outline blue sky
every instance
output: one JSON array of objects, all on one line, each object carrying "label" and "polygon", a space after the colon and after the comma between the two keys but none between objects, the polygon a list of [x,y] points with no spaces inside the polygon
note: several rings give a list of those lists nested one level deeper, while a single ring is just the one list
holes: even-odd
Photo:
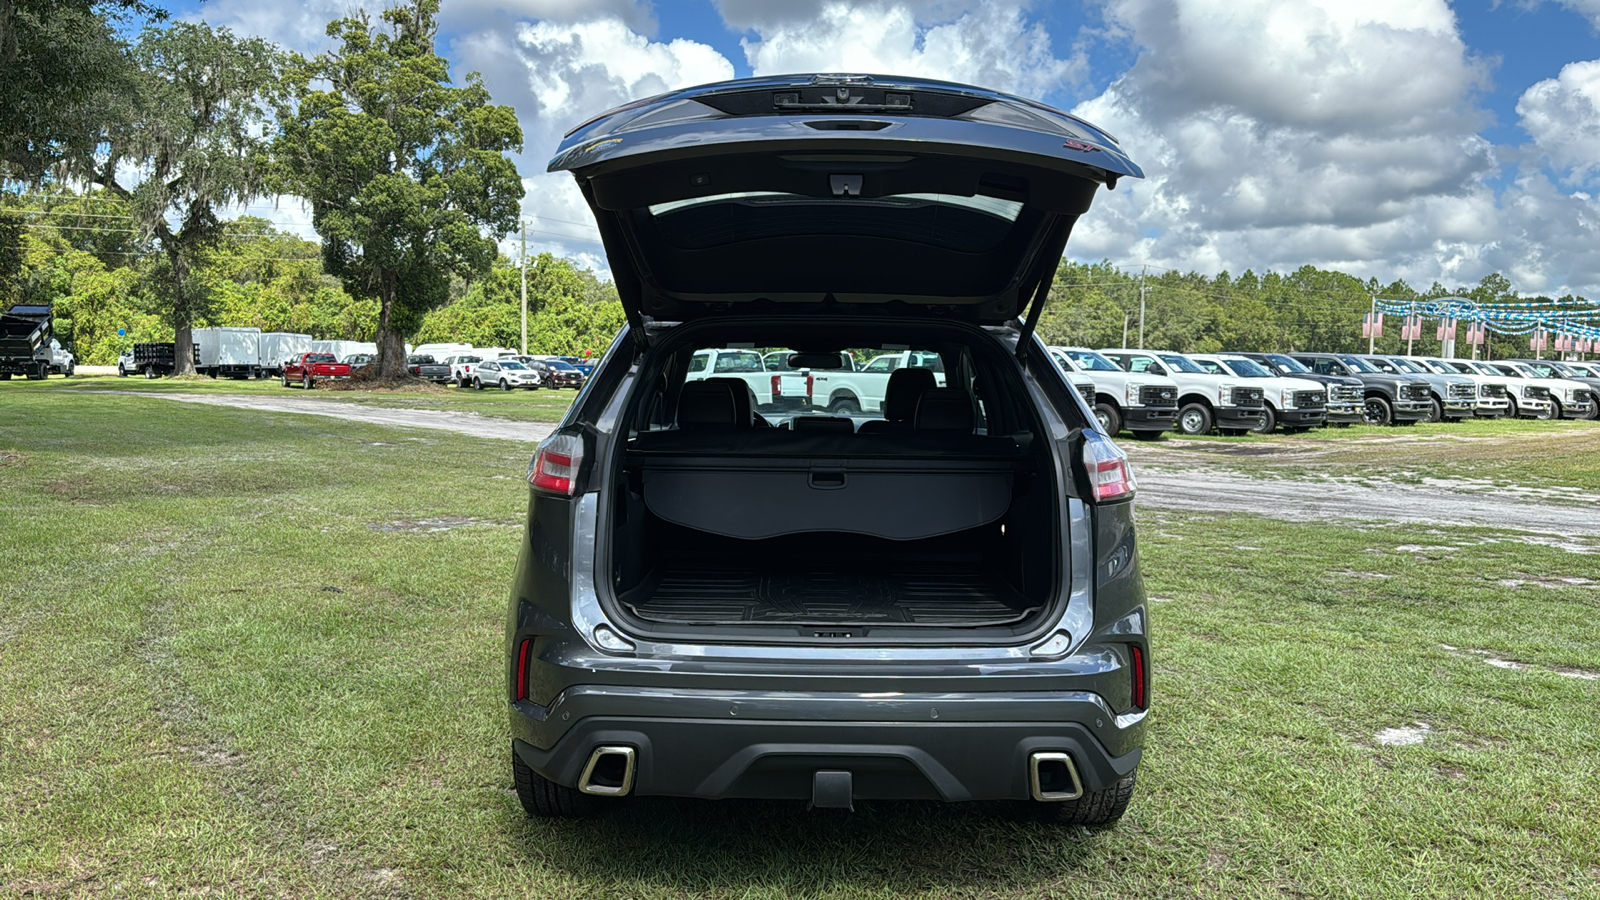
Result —
[{"label": "blue sky", "polygon": [[[798,71],[885,71],[950,78],[1038,97],[1109,128],[1150,177],[1103,198],[1085,219],[1067,252],[1077,258],[1206,271],[1328,266],[1389,282],[1471,284],[1492,271],[1504,272],[1522,292],[1600,292],[1600,0],[1092,0],[654,0],[443,0],[441,48],[459,70],[481,70],[497,100],[516,107],[529,143],[519,162],[530,191],[524,210],[542,247],[603,267],[586,210],[565,176],[544,176],[543,165],[561,132],[603,108],[663,90],[720,78]],[[321,48],[323,25],[359,0],[307,0],[294,4],[210,0],[176,6],[176,12],[276,40],[305,53]]]}]

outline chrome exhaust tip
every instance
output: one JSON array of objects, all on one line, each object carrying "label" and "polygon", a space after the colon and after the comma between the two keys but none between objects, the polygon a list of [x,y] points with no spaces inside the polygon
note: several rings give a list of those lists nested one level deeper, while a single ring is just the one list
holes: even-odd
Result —
[{"label": "chrome exhaust tip", "polygon": [[1032,799],[1044,802],[1055,802],[1079,799],[1083,794],[1082,783],[1072,758],[1064,752],[1035,752],[1029,755],[1029,779]]},{"label": "chrome exhaust tip", "polygon": [[581,793],[598,796],[622,796],[628,794],[633,787],[636,765],[636,750],[630,746],[601,746],[594,750],[584,767],[577,786]]}]

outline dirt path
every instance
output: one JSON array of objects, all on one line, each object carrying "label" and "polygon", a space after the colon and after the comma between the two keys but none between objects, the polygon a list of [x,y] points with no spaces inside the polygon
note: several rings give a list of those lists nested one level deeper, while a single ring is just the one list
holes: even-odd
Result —
[{"label": "dirt path", "polygon": [[552,424],[519,422],[467,412],[372,407],[338,401],[286,396],[281,398],[265,398],[237,395],[207,395],[183,393],[161,393],[130,391],[106,391],[123,395],[283,413],[311,414],[373,424],[451,431],[476,437],[536,443],[555,430]]},{"label": "dirt path", "polygon": [[1391,521],[1449,525],[1484,526],[1572,537],[1600,537],[1600,510],[1593,505],[1577,505],[1513,495],[1450,488],[1436,485],[1387,484],[1380,486],[1356,483],[1255,477],[1217,469],[1179,469],[1134,463],[1139,486],[1138,503],[1156,508],[1247,513],[1289,521]]},{"label": "dirt path", "polygon": [[[1446,486],[1398,484],[1378,485],[1250,476],[1212,466],[1171,466],[1165,457],[1134,445],[1132,452],[1140,489],[1138,502],[1148,507],[1180,510],[1248,513],[1289,521],[1394,521],[1432,524],[1485,526],[1572,537],[1600,537],[1600,511],[1593,505],[1566,504],[1555,500],[1473,490],[1453,490]],[[236,395],[162,394],[118,391],[126,395],[284,413],[315,414],[374,424],[444,430],[478,437],[536,443],[553,431],[553,425],[519,422],[461,412],[373,407],[301,397],[263,398]]]}]

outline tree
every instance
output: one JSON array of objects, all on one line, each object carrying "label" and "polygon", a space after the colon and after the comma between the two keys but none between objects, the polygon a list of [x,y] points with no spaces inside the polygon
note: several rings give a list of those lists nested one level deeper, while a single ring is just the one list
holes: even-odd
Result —
[{"label": "tree", "polygon": [[0,0],[0,72],[5,72],[5,88],[0,93],[0,176],[31,182],[40,181],[53,166],[89,158],[133,90],[133,62],[105,13],[163,18],[165,14],[140,0]]},{"label": "tree", "polygon": [[286,190],[310,201],[314,225],[322,239],[326,269],[341,278],[349,294],[378,300],[377,358],[368,377],[384,380],[404,378],[404,338],[417,331],[426,312],[448,300],[452,276],[470,278],[488,272],[497,256],[496,241],[515,228],[524,189],[508,153],[522,150],[522,132],[511,107],[493,105],[477,73],[468,74],[464,87],[451,87],[447,62],[433,52],[438,0],[418,0],[383,12],[379,28],[363,13],[331,23],[327,33],[340,41],[339,49],[297,63],[291,76],[296,106],[282,111],[274,149]]},{"label": "tree", "polygon": [[[192,327],[210,300],[203,282],[190,277],[201,255],[218,240],[223,230],[217,207],[246,203],[263,195],[267,176],[267,127],[284,60],[281,50],[257,38],[236,38],[229,30],[181,22],[167,29],[146,29],[134,51],[139,67],[137,101],[127,124],[115,130],[94,180],[127,202],[139,230],[159,243],[162,255],[152,281],[169,303],[177,345],[190,347]],[[119,183],[119,170],[132,168],[142,176],[131,188]],[[192,355],[178,353],[176,374],[193,374]],[[168,217],[178,219],[175,231]]]}]

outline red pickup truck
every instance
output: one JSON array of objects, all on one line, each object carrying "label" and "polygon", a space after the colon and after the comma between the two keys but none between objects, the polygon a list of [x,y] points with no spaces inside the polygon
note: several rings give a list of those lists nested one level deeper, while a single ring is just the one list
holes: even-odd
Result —
[{"label": "red pickup truck", "polygon": [[305,353],[285,361],[282,377],[284,388],[297,381],[304,389],[312,389],[318,380],[345,379],[351,377],[351,367],[347,364],[338,362],[332,353]]}]

